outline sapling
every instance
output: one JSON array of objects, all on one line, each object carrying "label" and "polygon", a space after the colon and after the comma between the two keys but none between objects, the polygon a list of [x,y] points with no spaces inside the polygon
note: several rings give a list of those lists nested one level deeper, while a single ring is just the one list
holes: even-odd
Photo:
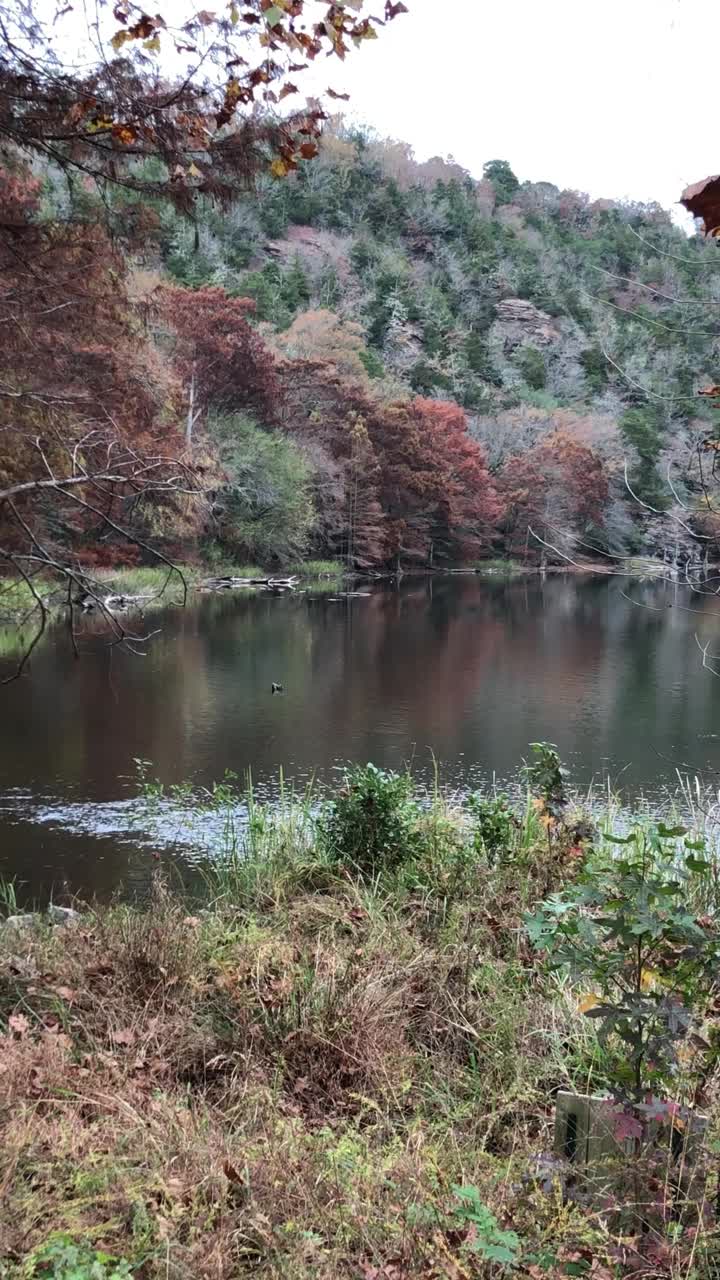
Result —
[{"label": "sapling", "polygon": [[585,1015],[597,1021],[600,1041],[614,1051],[608,1057],[612,1091],[621,1108],[616,1137],[643,1137],[648,1119],[672,1119],[678,1107],[662,1098],[677,1093],[681,1074],[688,1071],[688,1056],[698,1074],[713,1050],[698,1033],[702,1012],[716,978],[720,938],[715,920],[694,913],[690,905],[702,889],[712,866],[705,856],[705,841],[690,839],[684,827],[667,827],[661,823],[626,834],[605,836],[615,849],[590,862],[575,884],[547,899],[525,922],[533,946],[547,956],[550,968],[566,970],[587,992],[579,1004]]}]

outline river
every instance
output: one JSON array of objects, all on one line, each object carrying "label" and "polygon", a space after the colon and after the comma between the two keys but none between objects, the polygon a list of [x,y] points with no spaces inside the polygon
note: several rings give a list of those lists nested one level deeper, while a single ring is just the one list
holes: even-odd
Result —
[{"label": "river", "polygon": [[[614,578],[557,575],[500,582],[470,577],[405,578],[400,585],[373,585],[367,597],[340,600],[314,594],[204,596],[151,618],[161,629],[142,657],[108,648],[92,634],[81,640],[82,657],[74,659],[62,628],[51,633],[20,680],[0,690],[0,876],[16,878],[22,900],[40,900],[61,889],[106,899],[119,889],[134,891],[148,884],[152,850],[167,846],[180,865],[203,855],[203,843],[175,817],[148,828],[133,802],[137,758],[152,762],[151,772],[167,784],[187,780],[205,786],[231,769],[242,776],[249,768],[261,796],[274,794],[280,775],[301,787],[313,776],[328,782],[348,760],[398,768],[407,763],[428,779],[437,763],[443,782],[461,788],[514,779],[530,740],[555,741],[579,788],[611,778],[631,800],[642,792],[654,800],[676,784],[676,770],[720,769],[720,678],[704,668],[696,638],[720,654],[720,602],[677,592],[671,585]],[[272,694],[272,682],[282,683],[285,692]]]}]

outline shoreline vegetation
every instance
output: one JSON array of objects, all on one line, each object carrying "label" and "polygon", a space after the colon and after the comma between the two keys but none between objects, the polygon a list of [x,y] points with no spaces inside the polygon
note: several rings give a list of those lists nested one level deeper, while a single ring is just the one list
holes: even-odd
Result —
[{"label": "shoreline vegetation", "polygon": [[[40,917],[18,917],[12,886],[5,886],[0,948],[0,1276],[92,1280],[261,1276],[281,1280],[561,1280],[572,1275],[600,1280],[710,1280],[720,1269],[716,1211],[718,866],[710,818],[699,805],[685,826],[674,813],[620,823],[612,803],[591,818],[572,802],[556,751],[543,743],[531,745],[524,804],[495,793],[458,797],[418,791],[411,777],[358,766],[318,805],[288,796],[274,811],[250,801],[247,824],[235,825],[239,793],[232,775],[201,796],[181,787],[169,794],[199,820],[210,809],[224,834],[200,896],[182,897],[159,860],[148,903],[86,906],[63,927]],[[554,1146],[553,1124],[557,1091],[601,1096],[614,1126],[614,1154],[589,1176]],[[687,1146],[699,1113],[709,1121],[700,1152]],[[144,804],[157,805],[169,795],[145,775]]]},{"label": "shoreline vegetation", "polygon": [[[349,569],[339,561],[315,560],[295,562],[281,568],[268,569],[257,564],[236,564],[222,561],[205,565],[194,563],[160,564],[92,570],[87,576],[97,589],[107,588],[107,598],[116,599],[121,608],[136,607],[142,611],[184,602],[185,590],[189,598],[221,578],[232,579],[234,590],[251,590],[268,582],[284,583],[291,578],[303,589],[338,588],[343,581],[388,581],[414,577],[445,576],[476,576],[502,579],[560,573],[575,574],[589,573],[612,576],[614,567],[595,564],[536,565],[510,559],[487,559],[468,564],[415,568],[384,572]],[[8,648],[11,634],[36,612],[36,601],[27,585],[20,579],[0,576],[0,635],[4,634]],[[34,583],[52,622],[67,610],[67,586],[48,579]],[[667,575],[667,566],[660,560],[638,558],[625,567],[624,573],[632,572],[640,578],[659,578]]]}]

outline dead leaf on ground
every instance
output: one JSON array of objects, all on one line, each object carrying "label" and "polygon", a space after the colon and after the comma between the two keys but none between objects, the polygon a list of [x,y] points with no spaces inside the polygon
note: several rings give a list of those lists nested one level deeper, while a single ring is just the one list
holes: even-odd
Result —
[{"label": "dead leaf on ground", "polygon": [[50,987],[51,991],[69,1004],[71,1004],[77,1001],[79,994],[77,990],[64,986]]},{"label": "dead leaf on ground", "polygon": [[234,1184],[243,1184],[244,1180],[242,1176],[232,1163],[228,1160],[225,1160],[223,1164],[223,1171],[228,1181]]}]

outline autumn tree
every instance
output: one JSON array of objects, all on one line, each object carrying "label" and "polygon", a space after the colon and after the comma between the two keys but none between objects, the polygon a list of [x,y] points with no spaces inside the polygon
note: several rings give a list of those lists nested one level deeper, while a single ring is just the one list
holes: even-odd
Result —
[{"label": "autumn tree", "polygon": [[453,402],[416,398],[407,403],[398,403],[378,410],[372,421],[371,434],[381,468],[381,500],[388,517],[391,541],[389,552],[400,564],[404,558],[429,564],[437,560],[479,553],[488,546],[490,530],[499,513],[499,503],[482,448],[469,437],[464,411]]},{"label": "autumn tree", "polygon": [[[100,187],[167,197],[187,211],[199,193],[225,198],[249,186],[260,171],[269,171],[279,178],[296,169],[302,159],[315,157],[325,113],[320,102],[310,98],[301,109],[287,112],[286,101],[301,100],[298,80],[314,59],[327,54],[342,60],[352,48],[376,37],[378,27],[407,11],[405,5],[386,0],[383,20],[363,13],[364,1],[294,0],[225,0],[217,11],[192,7],[189,15],[179,17],[175,0],[157,0],[152,15],[137,0],[100,0],[83,40],[75,7],[60,0],[43,15],[24,0],[7,0],[0,21],[0,146],[33,154],[71,174],[90,176]],[[84,43],[83,71],[64,65],[58,51],[76,48]],[[178,68],[173,78],[167,68]]]},{"label": "autumn tree", "polygon": [[192,290],[176,286],[165,286],[158,291],[157,310],[169,343],[175,366],[182,380],[184,401],[185,442],[190,446],[197,422],[211,406],[217,410],[230,411],[251,407],[265,420],[272,420],[278,389],[273,357],[247,319],[255,310],[251,299],[230,296],[222,287],[213,286]]},{"label": "autumn tree", "polygon": [[[134,328],[125,292],[123,263],[100,230],[79,225],[60,226],[39,219],[39,183],[17,168],[0,170],[0,314],[3,338],[0,354],[0,558],[5,571],[21,577],[28,591],[28,612],[34,614],[38,639],[48,619],[44,598],[49,578],[65,585],[68,627],[72,635],[78,598],[90,596],[100,609],[104,595],[91,570],[106,555],[119,563],[140,553],[152,556],[148,539],[171,503],[179,528],[185,519],[192,526],[197,480],[179,457],[180,442],[163,413],[177,392],[172,378]],[[114,638],[123,639],[127,632],[120,620],[106,611]],[[156,549],[155,558],[169,564],[166,554]]]},{"label": "autumn tree", "polygon": [[365,353],[365,339],[361,325],[356,322],[343,320],[327,309],[306,310],[296,318],[288,329],[276,337],[275,346],[279,352],[289,357],[325,361],[334,366],[338,373],[361,383],[365,379],[366,368],[362,358]]},{"label": "autumn tree", "polygon": [[497,477],[498,492],[504,507],[504,515],[501,524],[506,549],[511,554],[539,554],[539,542],[533,539],[533,533],[551,543],[565,537],[584,537],[601,527],[608,496],[608,481],[602,461],[594,451],[565,432],[558,430],[521,455],[508,459]]},{"label": "autumn tree", "polygon": [[382,564],[386,557],[386,522],[379,495],[380,463],[372,437],[371,419],[376,406],[362,382],[352,382],[340,376],[336,368],[327,361],[298,359],[281,362],[276,369],[280,385],[279,426],[303,445],[308,455],[316,461],[314,498],[317,515],[315,551],[345,559],[359,568]]}]

